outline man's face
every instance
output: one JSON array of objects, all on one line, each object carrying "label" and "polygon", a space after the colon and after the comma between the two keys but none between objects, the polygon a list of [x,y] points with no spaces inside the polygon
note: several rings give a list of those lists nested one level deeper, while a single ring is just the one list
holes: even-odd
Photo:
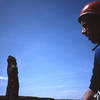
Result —
[{"label": "man's face", "polygon": [[82,34],[87,36],[90,41],[91,39],[92,43],[100,43],[100,22],[99,21],[95,19],[96,20],[92,19],[94,20],[88,18],[87,16],[86,18],[85,18],[81,20],[82,30]]}]

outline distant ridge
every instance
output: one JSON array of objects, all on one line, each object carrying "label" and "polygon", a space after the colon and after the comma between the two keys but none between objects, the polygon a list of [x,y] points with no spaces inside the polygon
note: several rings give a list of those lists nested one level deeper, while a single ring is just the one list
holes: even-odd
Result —
[{"label": "distant ridge", "polygon": [[[56,100],[52,98],[44,98],[36,97],[24,96],[17,96],[20,98],[17,100]],[[5,96],[0,96],[0,100],[7,100],[7,97]]]}]

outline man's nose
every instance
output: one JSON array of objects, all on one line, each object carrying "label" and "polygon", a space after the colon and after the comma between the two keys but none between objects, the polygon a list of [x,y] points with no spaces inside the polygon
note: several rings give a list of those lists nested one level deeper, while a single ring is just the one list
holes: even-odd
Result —
[{"label": "man's nose", "polygon": [[86,28],[83,27],[82,29],[82,33],[84,36],[87,32]]}]

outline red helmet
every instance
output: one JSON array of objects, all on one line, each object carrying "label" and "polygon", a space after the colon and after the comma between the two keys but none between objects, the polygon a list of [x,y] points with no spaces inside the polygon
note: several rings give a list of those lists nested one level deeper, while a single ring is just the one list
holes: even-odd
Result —
[{"label": "red helmet", "polygon": [[82,10],[80,14],[79,21],[80,23],[82,16],[87,15],[92,15],[90,14],[95,15],[100,15],[100,1],[94,1],[90,3],[85,6]]}]

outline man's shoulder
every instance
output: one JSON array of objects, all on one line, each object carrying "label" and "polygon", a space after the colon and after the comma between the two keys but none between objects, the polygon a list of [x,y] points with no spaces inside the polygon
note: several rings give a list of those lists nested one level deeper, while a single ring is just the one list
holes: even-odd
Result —
[{"label": "man's shoulder", "polygon": [[100,64],[100,46],[98,46],[95,51],[95,62],[94,60],[95,64]]},{"label": "man's shoulder", "polygon": [[98,53],[100,53],[100,46],[97,47],[95,52]]}]

